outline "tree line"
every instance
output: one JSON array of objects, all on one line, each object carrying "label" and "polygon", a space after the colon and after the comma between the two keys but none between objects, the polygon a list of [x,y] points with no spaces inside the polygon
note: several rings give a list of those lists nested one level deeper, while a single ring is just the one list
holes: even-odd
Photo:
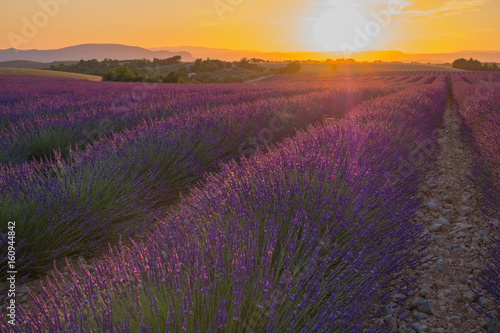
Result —
[{"label": "tree line", "polygon": [[131,71],[139,72],[143,71],[147,68],[180,64],[182,61],[182,57],[178,55],[169,58],[163,59],[154,58],[153,61],[146,59],[131,60],[125,61],[121,61],[114,59],[104,59],[102,62],[95,59],[89,60],[80,60],[78,63],[69,65],[62,63],[58,65],[52,65],[48,69],[53,70],[86,74],[102,76],[108,71],[112,71],[121,66],[125,63]]},{"label": "tree line", "polygon": [[301,64],[297,62],[291,62],[282,67],[268,69],[258,64],[263,61],[260,59],[250,59],[244,58],[239,61],[235,61],[231,62],[208,58],[204,60],[199,58],[194,63],[189,66],[185,66],[179,69],[164,73],[137,72],[127,64],[118,67],[112,70],[107,71],[103,76],[103,81],[127,82],[152,82],[175,83],[224,83],[241,82],[268,74],[277,74],[296,73],[301,70]]},{"label": "tree line", "polygon": [[301,65],[298,61],[289,62],[284,66],[267,68],[261,65],[267,61],[256,58],[243,58],[238,61],[226,61],[215,59],[197,59],[192,63],[182,64],[182,56],[175,56],[170,58],[149,60],[145,59],[122,61],[114,59],[106,59],[99,61],[95,59],[89,60],[82,60],[72,64],[62,63],[58,65],[52,65],[49,69],[53,70],[86,74],[102,76],[102,81],[129,82],[190,83],[219,83],[242,82],[267,75],[277,74],[296,73],[301,70]]},{"label": "tree line", "polygon": [[482,63],[478,60],[471,58],[469,60],[463,59],[465,58],[461,58],[456,60],[452,63],[452,68],[463,69],[463,70],[482,71],[499,71],[499,68],[497,63]]}]

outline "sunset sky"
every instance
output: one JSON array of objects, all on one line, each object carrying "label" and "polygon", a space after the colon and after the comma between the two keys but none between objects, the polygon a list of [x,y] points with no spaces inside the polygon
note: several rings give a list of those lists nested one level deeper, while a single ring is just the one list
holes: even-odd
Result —
[{"label": "sunset sky", "polygon": [[269,51],[339,51],[351,48],[359,50],[397,50],[414,53],[432,53],[465,50],[500,50],[500,0],[334,0],[321,1],[301,0],[184,0],[180,1],[164,0],[135,1],[113,0],[0,0],[0,49],[15,47],[19,49],[50,49],[86,43],[117,43],[151,48],[155,47],[188,45],[224,48]]}]

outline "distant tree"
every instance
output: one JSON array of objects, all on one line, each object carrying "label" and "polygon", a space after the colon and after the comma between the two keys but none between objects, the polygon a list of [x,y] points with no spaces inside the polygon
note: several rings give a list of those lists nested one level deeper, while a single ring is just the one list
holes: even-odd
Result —
[{"label": "distant tree", "polygon": [[165,59],[161,59],[155,58],[152,63],[153,66],[168,66],[178,64],[182,62],[182,57],[179,55],[169,58]]},{"label": "distant tree", "polygon": [[286,66],[276,69],[276,72],[280,74],[292,73],[296,73],[300,71],[301,69],[301,65],[299,62],[295,61],[287,64]]},{"label": "distant tree", "polygon": [[466,69],[468,68],[468,64],[466,59],[462,58],[458,59],[456,59],[452,64],[452,68],[462,69]]},{"label": "distant tree", "polygon": [[163,81],[165,83],[178,83],[179,81],[179,76],[174,70],[167,75]]},{"label": "distant tree", "polygon": [[494,62],[490,63],[485,63],[484,66],[487,70],[492,71],[498,71],[499,69],[498,64]]},{"label": "distant tree", "polygon": [[467,70],[480,71],[494,71],[498,70],[498,66],[496,63],[490,64],[486,64],[488,63],[483,64],[479,61],[472,58],[468,60],[464,59],[465,58],[461,58],[456,60],[452,63],[452,67],[454,68]]},{"label": "distant tree", "polygon": [[127,64],[122,66],[118,67],[111,71],[107,71],[103,76],[102,80],[105,81],[128,82],[132,82],[137,81],[139,77],[135,74],[131,72]]},{"label": "distant tree", "polygon": [[234,62],[235,66],[239,68],[255,71],[265,71],[265,68],[257,64],[252,62],[246,58],[242,58],[240,61],[236,62]]},{"label": "distant tree", "polygon": [[196,59],[194,63],[190,68],[190,72],[195,73],[214,72],[222,69],[227,68],[227,62],[215,59],[213,59],[207,58],[206,60],[198,59]]},{"label": "distant tree", "polygon": [[112,81],[112,80],[114,76],[114,71],[108,70],[110,71],[105,72],[102,78],[102,81]]},{"label": "distant tree", "polygon": [[265,60],[258,58],[251,58],[250,61],[252,63],[261,63],[265,62]]},{"label": "distant tree", "polygon": [[[167,66],[181,63],[182,56],[176,56],[166,59],[158,59],[156,58],[152,61],[145,59],[122,61],[107,58],[102,61],[99,61],[95,59],[85,61],[83,59],[76,63],[71,65],[66,65],[62,63],[57,66],[51,66],[51,69],[55,70],[88,74],[99,75],[103,75],[109,71],[112,71],[121,66],[121,64],[125,62],[128,66],[130,71],[136,73],[146,73],[148,67],[159,66]],[[108,73],[106,77],[110,77]]]},{"label": "distant tree", "polygon": [[135,76],[130,70],[127,64],[122,66],[118,67],[115,70],[115,76],[113,80],[116,81],[120,81],[131,82],[135,81]]}]

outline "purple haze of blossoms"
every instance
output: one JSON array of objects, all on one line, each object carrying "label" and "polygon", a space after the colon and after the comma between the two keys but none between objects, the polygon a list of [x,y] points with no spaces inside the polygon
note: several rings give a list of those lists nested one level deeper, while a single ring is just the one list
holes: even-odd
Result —
[{"label": "purple haze of blossoms", "polygon": [[480,281],[500,306],[500,225],[498,221],[500,217],[500,82],[500,73],[468,73],[460,75],[452,75],[453,90],[456,106],[462,122],[461,127],[464,138],[471,144],[474,157],[474,163],[472,179],[482,190],[483,198],[481,204],[484,212],[493,219],[496,219],[497,223],[494,227],[493,244],[488,248],[491,258]]},{"label": "purple haze of blossoms", "polygon": [[[17,221],[17,263],[21,274],[46,272],[55,260],[60,262],[66,256],[91,256],[106,248],[108,242],[116,242],[120,234],[131,236],[144,231],[145,226],[154,224],[158,215],[179,197],[179,193],[203,178],[204,173],[218,170],[220,163],[227,162],[243,153],[252,153],[284,138],[299,128],[325,117],[342,116],[345,110],[362,101],[394,91],[394,89],[366,85],[350,88],[338,87],[320,79],[302,87],[298,84],[266,84],[261,87],[247,86],[247,92],[239,85],[191,86],[192,91],[181,85],[157,87],[159,95],[164,92],[182,99],[184,93],[200,100],[191,103],[200,106],[181,110],[167,118],[142,122],[94,142],[83,150],[69,150],[66,160],[58,150],[52,158],[13,165],[0,165],[0,219]],[[105,99],[107,86],[112,91],[130,86],[121,84],[105,85],[98,93],[96,83],[75,83],[76,87],[65,88],[66,80],[62,80],[62,93],[68,88],[75,96],[75,91],[97,95],[98,99]],[[261,136],[259,132],[277,119],[279,125],[256,147],[252,146],[248,138]],[[56,92],[57,81],[48,81],[54,85],[44,86],[44,93]],[[34,93],[24,91],[24,95],[18,93],[17,98],[28,101]],[[98,103],[94,107],[106,114],[106,108]],[[1,264],[7,262],[7,252],[0,259]],[[0,245],[4,245],[8,238],[1,237]],[[160,102],[161,98],[154,97],[152,101]],[[214,98],[209,92],[216,93]]]},{"label": "purple haze of blossoms", "polygon": [[[390,293],[399,291],[397,281],[404,269],[416,266],[426,241],[420,236],[421,226],[410,221],[421,204],[417,196],[418,185],[436,163],[435,154],[422,156],[403,175],[399,168],[401,159],[413,160],[412,155],[442,123],[448,89],[447,76],[439,76],[427,84],[366,102],[352,109],[342,121],[333,120],[308,128],[265,152],[223,164],[218,174],[210,174],[186,196],[178,206],[166,215],[145,242],[111,248],[107,258],[94,262],[95,271],[91,274],[83,265],[78,269],[69,265],[71,273],[69,278],[60,273],[45,283],[41,295],[32,297],[33,309],[20,308],[16,332],[81,332],[86,331],[147,332],[214,332],[218,331],[281,332],[288,331],[341,332],[359,332],[366,328],[368,318],[380,315],[375,305],[388,305]],[[92,158],[85,155],[105,149],[97,155],[103,159],[113,145],[107,142],[81,155],[83,160]],[[125,132],[116,143],[116,149],[135,135]],[[386,331],[388,327],[379,327],[374,331]]]}]

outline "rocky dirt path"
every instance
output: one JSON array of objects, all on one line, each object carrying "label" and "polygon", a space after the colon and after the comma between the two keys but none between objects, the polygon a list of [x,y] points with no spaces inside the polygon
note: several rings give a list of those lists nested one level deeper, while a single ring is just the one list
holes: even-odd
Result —
[{"label": "rocky dirt path", "polygon": [[418,318],[406,328],[402,321],[392,327],[394,332],[451,332],[455,333],[484,332],[500,332],[500,327],[481,313],[477,313],[471,306],[478,308],[480,304],[488,308],[494,306],[494,302],[475,278],[480,276],[488,257],[487,248],[491,231],[488,218],[481,212],[478,206],[479,191],[467,177],[472,168],[472,157],[469,151],[469,147],[462,142],[459,130],[459,120],[450,98],[445,115],[445,128],[440,130],[439,137],[440,152],[437,172],[421,186],[420,193],[424,200],[423,208],[417,214],[416,220],[426,225],[424,232],[429,234],[431,242],[427,250],[428,256],[425,263],[414,273],[418,276],[415,288],[406,295],[394,295],[395,298],[409,297],[402,305],[410,308],[413,318]]}]

